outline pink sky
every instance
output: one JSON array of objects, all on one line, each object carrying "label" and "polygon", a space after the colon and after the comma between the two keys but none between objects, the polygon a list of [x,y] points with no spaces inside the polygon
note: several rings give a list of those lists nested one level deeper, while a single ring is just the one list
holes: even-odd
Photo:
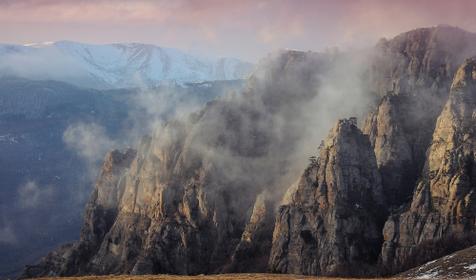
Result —
[{"label": "pink sky", "polygon": [[458,26],[476,33],[476,1],[468,0],[331,0],[327,1],[283,0],[266,1],[262,0],[198,0],[194,1],[180,0],[161,1],[137,0],[0,0],[0,43],[25,43],[64,40],[70,40],[93,43],[130,42],[140,42],[179,48],[196,53],[225,56],[233,56],[254,61],[275,49],[284,48],[307,50],[322,50],[328,47],[338,46],[342,49],[372,45],[381,37],[391,37],[401,32],[420,27],[447,24]]}]

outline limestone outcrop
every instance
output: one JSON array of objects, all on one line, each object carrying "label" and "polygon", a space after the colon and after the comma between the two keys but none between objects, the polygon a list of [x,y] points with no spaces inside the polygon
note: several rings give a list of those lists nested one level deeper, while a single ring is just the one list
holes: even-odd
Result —
[{"label": "limestone outcrop", "polygon": [[[317,275],[365,276],[402,271],[411,264],[415,265],[476,242],[475,166],[476,88],[476,59],[463,60],[469,53],[476,55],[476,35],[453,27],[441,26],[411,31],[379,43],[371,60],[367,80],[378,101],[360,131],[355,118],[340,120],[332,129],[307,167],[299,162],[314,153],[319,141],[307,122],[314,117],[312,105],[321,105],[320,90],[334,90],[336,85],[347,81],[336,79],[336,73],[345,72],[344,79],[351,75],[348,65],[350,56],[292,51],[283,51],[266,59],[249,80],[245,92],[229,95],[209,103],[201,110],[185,118],[170,121],[158,127],[152,136],[144,138],[137,151],[113,152],[106,159],[94,193],[86,209],[85,222],[79,241],[53,252],[37,265],[28,267],[24,276],[100,274],[192,274],[230,272],[272,272]],[[331,79],[335,84],[324,84]]]},{"label": "limestone outcrop", "polygon": [[438,26],[431,28],[422,28],[401,34],[390,40],[382,39],[376,47],[370,70],[370,78],[371,88],[382,98],[375,110],[369,114],[363,128],[364,133],[369,135],[371,143],[374,148],[379,168],[381,172],[385,193],[389,204],[396,208],[409,201],[412,195],[416,181],[422,170],[425,160],[425,154],[430,144],[436,120],[448,98],[449,89],[455,73],[459,65],[467,58],[476,54],[476,36],[472,33],[451,26]]},{"label": "limestone outcrop", "polygon": [[[267,266],[274,220],[274,197],[281,197],[292,177],[288,170],[297,153],[296,144],[306,127],[294,125],[304,112],[297,110],[316,96],[317,78],[324,70],[330,59],[321,54],[290,51],[283,51],[270,58],[250,79],[248,89],[239,96],[231,95],[209,103],[202,110],[182,119],[170,121],[158,127],[152,136],[144,138],[128,167],[117,174],[117,180],[104,175],[99,178],[94,195],[87,207],[83,235],[79,241],[70,247],[53,253],[37,265],[27,269],[26,276],[100,274],[153,274],[157,273],[188,274],[216,273],[227,271],[265,271]],[[116,170],[106,159],[103,170]],[[51,261],[59,255],[64,256],[65,261]],[[64,268],[64,263],[73,264]]]},{"label": "limestone outcrop", "polygon": [[390,271],[399,270],[406,267],[419,264],[455,250],[460,246],[466,246],[475,241],[476,201],[475,193],[476,181],[475,152],[476,136],[475,132],[476,122],[476,59],[469,59],[458,69],[452,84],[449,99],[437,121],[423,172],[413,196],[411,203],[408,207],[390,217],[385,225],[384,230],[385,243],[382,250],[382,262]]},{"label": "limestone outcrop", "polygon": [[270,267],[273,272],[299,274],[322,275],[356,275],[371,274],[377,262],[382,239],[380,228],[385,217],[385,200],[375,157],[368,138],[357,128],[355,120],[340,120],[321,146],[318,158],[310,164],[300,179],[290,203],[279,207],[273,237],[273,244],[270,260]]},{"label": "limestone outcrop", "polygon": [[115,221],[119,211],[117,207],[119,201],[125,188],[124,176],[136,156],[136,151],[131,149],[122,152],[117,150],[108,153],[105,158],[95,189],[86,208],[84,222],[79,241],[71,244],[67,244],[52,252],[42,259],[38,265],[27,266],[23,274],[25,278],[52,275],[65,275],[81,273],[86,273],[89,269],[88,264],[84,260],[91,258],[99,248],[103,240]]}]

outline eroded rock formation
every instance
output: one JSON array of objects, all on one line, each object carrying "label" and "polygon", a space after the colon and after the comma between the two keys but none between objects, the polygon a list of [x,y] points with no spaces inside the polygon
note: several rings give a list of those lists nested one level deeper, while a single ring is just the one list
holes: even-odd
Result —
[{"label": "eroded rock formation", "polygon": [[267,198],[266,194],[261,194],[257,197],[252,213],[243,233],[241,239],[232,256],[230,265],[226,266],[223,272],[262,272],[267,271],[269,254],[271,249],[272,241],[272,235],[275,219],[274,203]]},{"label": "eroded rock formation", "polygon": [[353,120],[342,120],[334,127],[321,147],[318,159],[307,168],[299,181],[290,203],[280,207],[277,217],[273,237],[273,246],[270,259],[270,266],[272,271],[283,273],[322,275],[349,275],[370,274],[377,261],[382,238],[380,229],[385,215],[385,201],[375,158],[368,139],[357,127]]},{"label": "eroded rock formation", "polygon": [[130,166],[136,155],[136,151],[130,149],[123,152],[115,150],[106,155],[100,174],[97,181],[96,187],[86,208],[84,223],[79,242],[62,246],[57,250],[52,252],[47,256],[37,265],[27,267],[24,272],[23,277],[31,277],[66,274],[86,273],[89,269],[88,264],[82,260],[91,258],[99,248],[104,238],[113,224],[118,214],[118,210],[117,206],[125,187],[124,176]]},{"label": "eroded rock formation", "polygon": [[430,144],[437,117],[447,99],[452,80],[458,66],[468,57],[476,54],[476,35],[454,27],[444,26],[438,26],[433,28],[423,28],[404,33],[388,41],[383,39],[377,46],[370,71],[372,87],[382,98],[376,110],[369,115],[363,128],[364,133],[369,135],[382,176],[384,191],[390,205],[397,207],[410,200],[416,182],[425,161],[425,153]]},{"label": "eroded rock formation", "polygon": [[[207,104],[205,108],[185,119],[172,121],[158,128],[153,136],[144,139],[128,169],[122,172],[119,180],[115,181],[100,177],[96,189],[96,194],[88,205],[83,237],[61,255],[69,255],[63,263],[75,263],[66,269],[61,265],[44,265],[51,262],[52,257],[47,257],[38,266],[30,267],[26,275],[61,275],[127,273],[140,274],[162,273],[185,274],[217,273],[224,271],[266,271],[270,248],[274,216],[274,207],[271,200],[282,195],[291,178],[289,169],[293,158],[303,151],[296,149],[301,134],[307,131],[306,127],[294,125],[307,112],[298,110],[317,95],[316,88],[320,77],[329,61],[328,57],[322,54],[287,51],[274,56],[250,79],[248,89],[239,96],[231,95]],[[96,212],[96,208],[103,205],[114,210],[113,214]],[[104,170],[111,169],[106,160]]]},{"label": "eroded rock formation", "polygon": [[476,120],[476,59],[469,59],[458,70],[453,81],[449,98],[437,122],[421,179],[419,181],[410,206],[401,213],[392,215],[386,223],[384,230],[385,243],[382,250],[382,259],[387,268],[391,270],[400,270],[406,266],[416,265],[458,248],[458,243],[465,244],[474,240],[476,213],[476,205],[475,188],[476,184],[475,149],[476,140],[475,136]]},{"label": "eroded rock formation", "polygon": [[[321,89],[335,88],[335,84],[320,87],[327,79],[342,83],[334,75],[346,68],[348,56],[285,51],[269,60],[253,74],[245,91],[239,95],[230,95],[207,104],[204,109],[186,119],[171,121],[143,140],[137,152],[113,153],[106,160],[94,194],[87,207],[81,239],[52,253],[37,265],[27,268],[25,276],[126,273],[139,274],[160,273],[191,274],[229,272],[264,272],[268,269],[275,272],[320,275],[370,275],[380,273],[381,265],[389,272],[402,270],[410,263],[416,264],[453,249],[433,245],[448,239],[458,240],[473,235],[476,209],[474,205],[474,131],[476,115],[476,61],[469,60],[454,74],[467,55],[476,51],[476,35],[454,28],[445,26],[415,30],[379,43],[370,66],[368,83],[380,100],[367,119],[361,133],[355,119],[339,121],[321,146],[319,153],[305,170],[296,161],[309,155],[305,138],[314,135],[306,124],[314,116],[311,112]],[[296,179],[283,204],[276,208],[284,192]],[[425,248],[425,256],[418,255],[420,248]]]}]

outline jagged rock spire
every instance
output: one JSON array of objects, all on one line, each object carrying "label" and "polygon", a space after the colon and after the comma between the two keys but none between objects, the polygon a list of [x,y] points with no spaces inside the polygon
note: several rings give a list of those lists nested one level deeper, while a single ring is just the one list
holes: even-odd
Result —
[{"label": "jagged rock spire", "polygon": [[384,215],[384,201],[380,176],[378,172],[375,157],[368,139],[356,126],[353,120],[341,120],[334,127],[320,149],[318,160],[307,168],[299,181],[290,203],[280,207],[277,217],[273,237],[273,245],[270,260],[270,269],[275,272],[299,274],[324,275],[351,275],[371,273],[371,266],[376,263],[382,239],[380,229]]}]

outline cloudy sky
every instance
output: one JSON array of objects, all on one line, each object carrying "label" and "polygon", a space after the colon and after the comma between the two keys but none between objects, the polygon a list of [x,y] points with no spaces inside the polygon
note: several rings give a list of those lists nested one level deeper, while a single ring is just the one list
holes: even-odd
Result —
[{"label": "cloudy sky", "polygon": [[22,43],[68,40],[96,43],[127,42],[140,42],[178,48],[201,54],[239,57],[253,62],[273,49],[288,48],[306,50],[322,50],[328,47],[337,46],[342,49],[360,47],[373,44],[379,37],[390,37],[413,28],[443,24],[456,25],[471,31],[476,31],[476,0],[347,0],[335,1],[277,0],[271,1],[249,0],[172,0],[168,1],[136,0],[0,0],[0,43]]}]

